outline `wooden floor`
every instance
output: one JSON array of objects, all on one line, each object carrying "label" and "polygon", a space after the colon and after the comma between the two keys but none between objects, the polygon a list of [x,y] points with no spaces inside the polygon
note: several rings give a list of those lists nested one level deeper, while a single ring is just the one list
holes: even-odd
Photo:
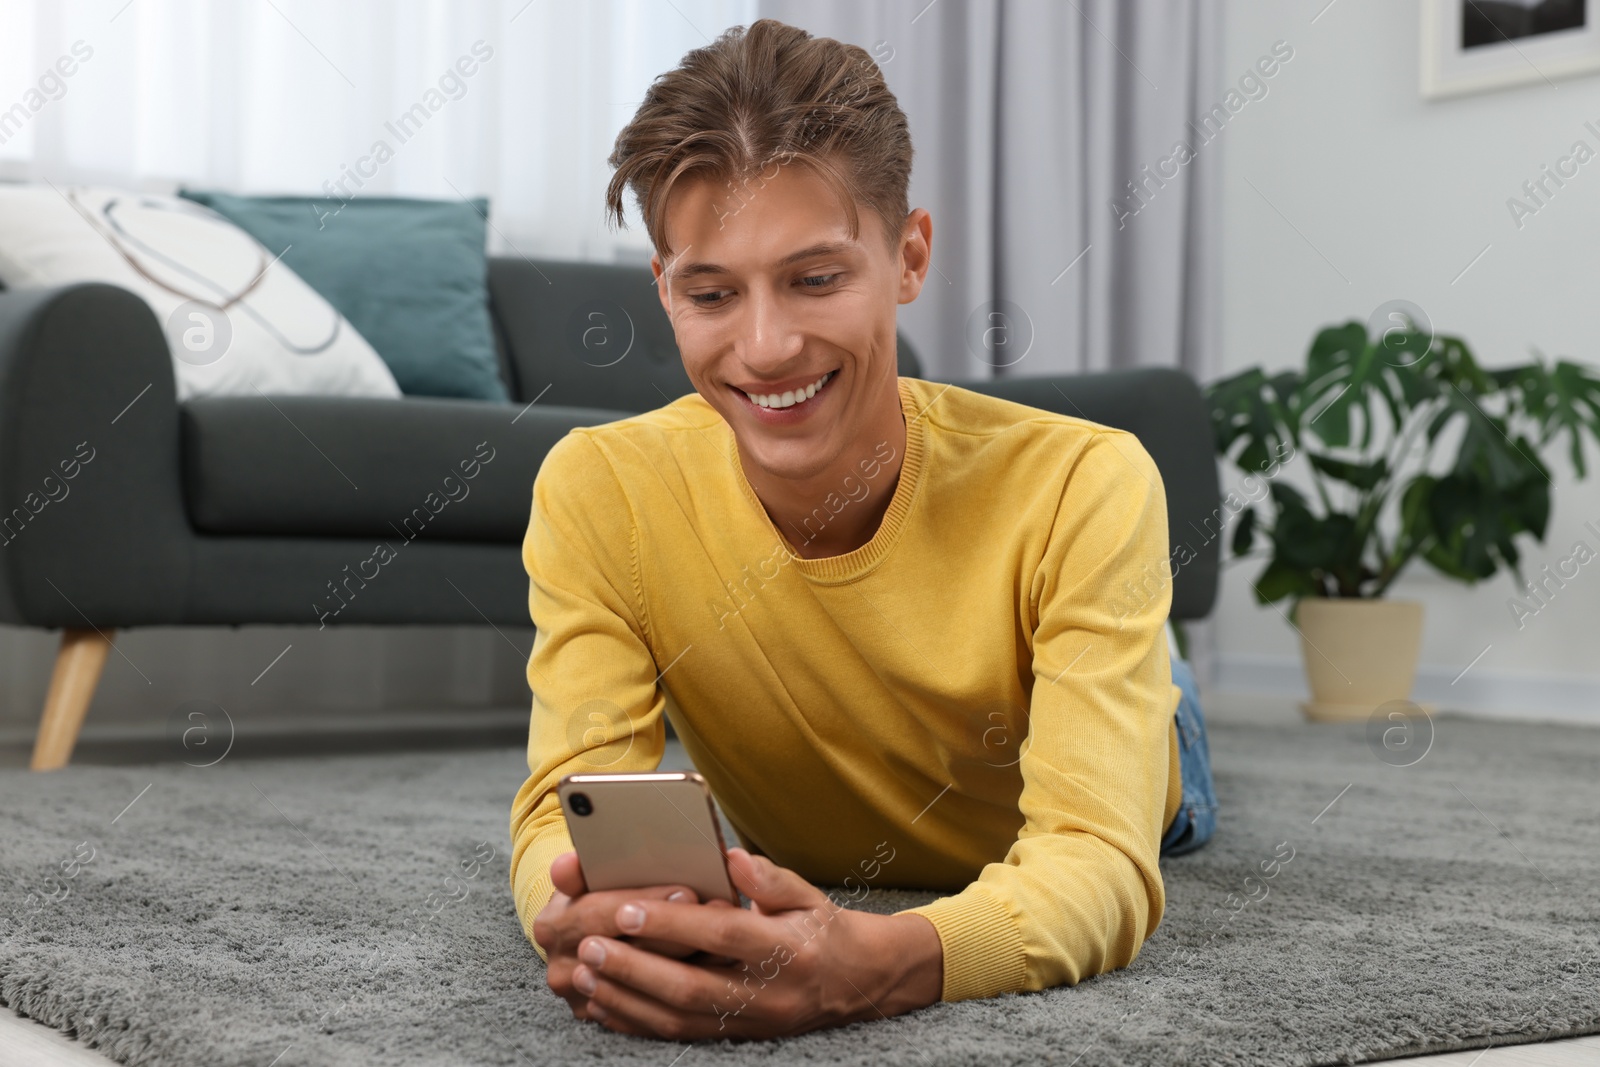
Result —
[{"label": "wooden floor", "polygon": [[1430,1067],[1591,1067],[1600,1062],[1600,1036],[1592,1035],[1575,1039],[1428,1056],[1386,1061],[1391,1064],[1426,1064]]},{"label": "wooden floor", "polygon": [[[1600,1034],[1584,1037],[1381,1061],[1387,1065],[1425,1065],[1429,1067],[1597,1067],[1600,1063]],[[49,1028],[0,1008],[0,1067],[107,1067],[115,1062]],[[1286,709],[1281,699],[1252,698],[1214,699],[1206,697],[1207,718],[1213,721],[1285,722]],[[115,746],[88,745],[79,751],[80,761],[114,763],[153,757],[126,743]],[[318,738],[319,751],[366,751],[372,739],[354,735]],[[23,746],[0,745],[0,766],[25,766]],[[662,767],[677,766],[683,758],[676,742],[672,742]],[[412,739],[426,746],[436,739]],[[303,749],[303,740],[287,748]]]}]

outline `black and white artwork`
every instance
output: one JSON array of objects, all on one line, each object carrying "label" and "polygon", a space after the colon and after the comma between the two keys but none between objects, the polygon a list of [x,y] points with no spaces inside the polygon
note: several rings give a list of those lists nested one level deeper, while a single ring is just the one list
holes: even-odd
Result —
[{"label": "black and white artwork", "polygon": [[1459,0],[1461,9],[1461,48],[1471,49],[1529,37],[1583,28],[1586,22],[1586,0]]},{"label": "black and white artwork", "polygon": [[1600,69],[1600,35],[1595,24],[1597,0],[1422,0],[1421,91],[1427,97],[1444,97],[1520,85],[1553,87],[1562,79]]}]

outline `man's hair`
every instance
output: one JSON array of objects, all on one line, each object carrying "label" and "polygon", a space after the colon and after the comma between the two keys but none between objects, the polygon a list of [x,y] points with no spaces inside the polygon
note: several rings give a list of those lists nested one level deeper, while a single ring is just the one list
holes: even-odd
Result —
[{"label": "man's hair", "polygon": [[716,209],[725,221],[791,161],[811,167],[838,193],[847,211],[851,238],[860,237],[859,200],[882,218],[891,251],[897,250],[908,211],[908,188],[913,151],[906,118],[874,59],[861,47],[821,37],[770,18],[730,28],[710,45],[688,52],[678,67],[656,77],[631,122],[619,134],[607,163],[616,168],[606,192],[607,216],[624,226],[623,189],[632,188],[652,242],[664,261],[672,254],[665,237],[665,205],[676,182],[685,175],[710,178],[725,185],[724,204]]}]

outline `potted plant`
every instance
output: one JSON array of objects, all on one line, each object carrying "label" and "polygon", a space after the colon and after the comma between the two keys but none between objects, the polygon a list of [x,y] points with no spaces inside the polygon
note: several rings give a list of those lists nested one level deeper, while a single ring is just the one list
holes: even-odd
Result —
[{"label": "potted plant", "polygon": [[1578,477],[1586,474],[1584,436],[1600,440],[1600,381],[1582,364],[1562,360],[1549,367],[1538,355],[1528,364],[1491,370],[1480,367],[1463,340],[1416,326],[1418,316],[1397,314],[1373,337],[1358,320],[1320,330],[1311,345],[1303,368],[1271,374],[1254,367],[1207,387],[1217,452],[1248,473],[1294,465],[1309,492],[1276,478],[1270,484],[1271,515],[1256,506],[1238,507],[1231,542],[1232,557],[1261,556],[1268,561],[1252,582],[1259,603],[1289,602],[1288,618],[1298,631],[1313,701],[1303,709],[1313,719],[1364,718],[1386,701],[1409,698],[1421,641],[1422,605],[1385,597],[1395,581],[1415,560],[1471,585],[1508,568],[1524,588],[1517,545],[1527,535],[1542,543],[1551,511],[1551,476],[1540,451],[1563,436]]}]

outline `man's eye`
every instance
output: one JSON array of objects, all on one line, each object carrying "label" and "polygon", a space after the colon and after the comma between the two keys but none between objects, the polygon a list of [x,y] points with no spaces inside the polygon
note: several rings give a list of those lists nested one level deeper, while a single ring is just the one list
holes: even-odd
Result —
[{"label": "man's eye", "polygon": [[[830,287],[842,276],[839,272],[834,274],[808,276],[801,278],[802,288],[823,289]],[[689,294],[690,301],[697,306],[703,306],[708,307],[720,301],[730,291],[720,290],[706,293]]]}]

